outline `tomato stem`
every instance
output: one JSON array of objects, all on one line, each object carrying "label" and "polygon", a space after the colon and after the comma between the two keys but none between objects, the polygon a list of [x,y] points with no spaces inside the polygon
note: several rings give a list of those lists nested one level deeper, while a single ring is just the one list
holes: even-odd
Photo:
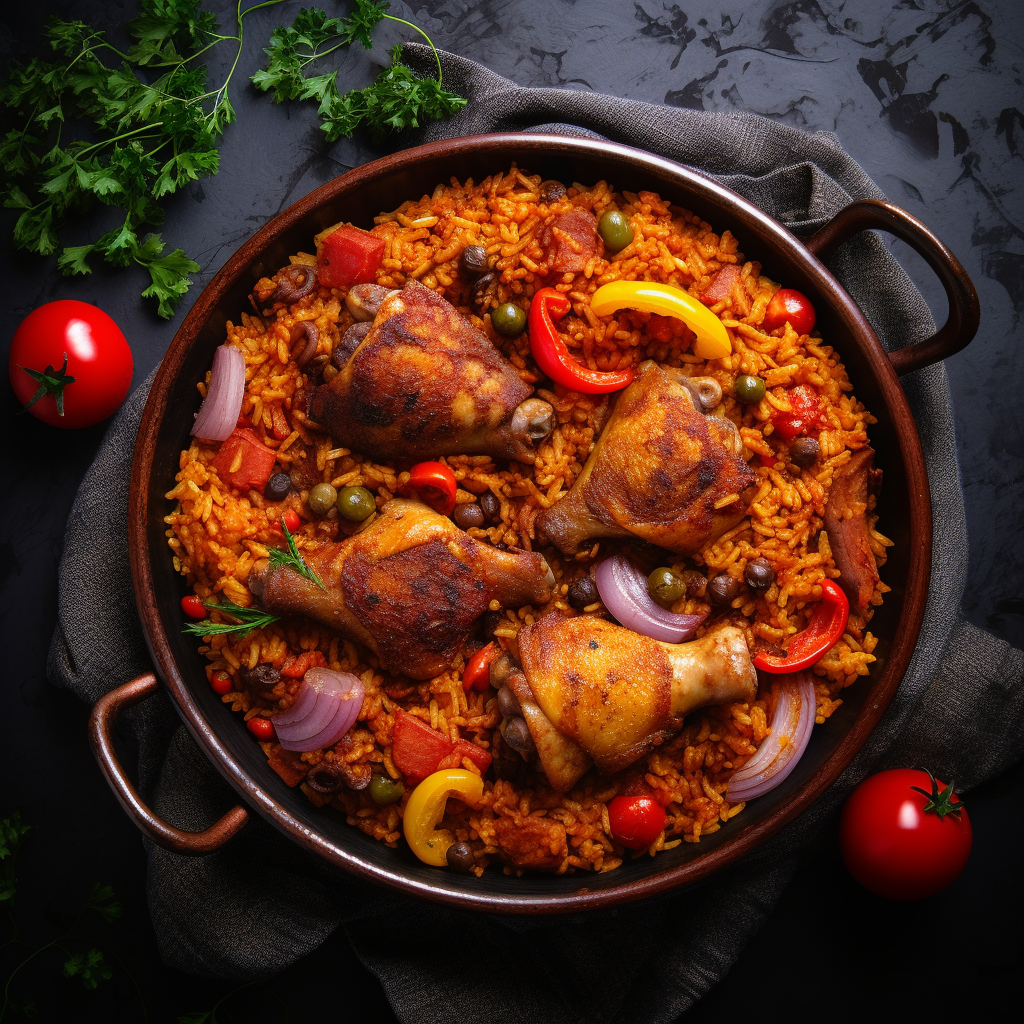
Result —
[{"label": "tomato stem", "polygon": [[64,416],[64,387],[75,382],[76,378],[66,373],[68,362],[68,357],[65,351],[63,364],[60,370],[55,370],[51,364],[42,372],[18,365],[25,372],[38,383],[39,387],[31,399],[18,413],[24,413],[46,394],[54,395],[59,416]]},{"label": "tomato stem", "polygon": [[931,813],[937,815],[941,820],[948,814],[960,815],[962,804],[958,802],[954,804],[951,800],[954,795],[954,784],[952,780],[940,793],[937,780],[928,768],[922,769],[929,777],[931,784],[931,793],[914,785],[909,788],[927,797],[928,801],[923,809],[924,813]]}]

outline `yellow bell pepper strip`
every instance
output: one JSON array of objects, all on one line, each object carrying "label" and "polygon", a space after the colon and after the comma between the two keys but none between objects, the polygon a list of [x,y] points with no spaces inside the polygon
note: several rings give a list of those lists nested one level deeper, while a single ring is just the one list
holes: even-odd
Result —
[{"label": "yellow bell pepper strip", "polygon": [[760,651],[753,659],[753,664],[760,670],[771,673],[793,673],[809,668],[821,659],[839,640],[845,631],[849,615],[849,600],[841,588],[831,580],[824,580],[821,585],[822,599],[815,607],[807,627],[790,638],[784,655],[780,657]]},{"label": "yellow bell pepper strip", "polygon": [[546,287],[539,290],[532,298],[529,313],[529,337],[532,354],[540,370],[553,381],[577,392],[591,394],[614,392],[626,387],[632,380],[635,372],[632,367],[619,371],[605,372],[593,370],[575,361],[554,325],[554,319],[561,319],[569,310],[571,305],[567,297],[553,288]]},{"label": "yellow bell pepper strip", "polygon": [[483,794],[483,779],[466,769],[443,769],[432,774],[417,785],[406,804],[403,816],[404,835],[414,854],[427,865],[445,867],[447,850],[457,841],[449,830],[435,828],[443,816],[448,797],[453,795],[472,805],[478,803]]},{"label": "yellow bell pepper strip", "polygon": [[694,353],[702,359],[716,359],[728,355],[732,350],[730,338],[721,320],[702,303],[680,288],[653,282],[637,281],[617,281],[599,287],[591,298],[591,309],[599,316],[609,315],[624,307],[681,319],[696,335]]}]

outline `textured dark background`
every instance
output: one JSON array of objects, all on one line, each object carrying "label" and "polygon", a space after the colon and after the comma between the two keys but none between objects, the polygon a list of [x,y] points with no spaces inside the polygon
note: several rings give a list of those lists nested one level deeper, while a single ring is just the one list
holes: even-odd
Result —
[{"label": "textured dark background", "polygon": [[[983,307],[981,332],[969,349],[948,361],[969,530],[968,619],[1019,646],[1024,645],[1020,502],[1024,463],[1020,405],[1024,295],[1024,205],[1022,199],[1024,5],[1017,0],[977,3],[948,0],[797,0],[793,2],[557,0],[432,1],[392,5],[392,13],[418,22],[442,48],[476,59],[524,86],[562,86],[707,110],[747,110],[809,130],[831,130],[895,202],[923,220],[957,253],[976,283]],[[1,387],[0,418],[11,441],[0,522],[0,618],[9,698],[0,815],[16,808],[36,826],[19,864],[21,936],[45,943],[65,929],[95,881],[113,884],[126,909],[119,923],[83,922],[66,946],[104,949],[115,976],[91,995],[60,979],[61,954],[45,952],[15,980],[13,994],[37,994],[43,1019],[128,1021],[165,1019],[214,1006],[233,986],[172,972],[160,965],[146,911],[143,850],[138,836],[108,791],[87,749],[84,707],[47,687],[43,665],[56,611],[56,572],[66,515],[104,427],[64,433],[20,417],[7,385]],[[889,904],[861,891],[844,872],[832,834],[815,849],[770,920],[723,982],[686,1017],[693,1022],[769,1012],[765,999],[784,1000],[786,1014],[798,1020],[823,1011],[842,1021],[878,1011],[883,990],[889,1012],[951,1020],[967,1011],[975,1018],[1009,1008],[1023,951],[1019,932],[1008,927],[1024,909],[1020,871],[1022,765],[971,795],[976,850],[964,875],[947,892],[917,904]],[[276,213],[330,178],[401,145],[401,139],[376,148],[364,138],[326,145],[310,104],[274,105],[248,85],[272,26],[290,21],[300,4],[288,2],[247,17],[243,52],[231,92],[239,122],[225,132],[220,173],[170,200],[164,238],[189,252],[204,267],[174,321],[164,323],[140,297],[144,273],[98,271],[87,279],[63,280],[51,262],[9,249],[10,212],[0,216],[0,273],[7,316],[1,335],[5,352],[14,327],[34,306],[67,296],[97,303],[118,320],[134,350],[136,384],[158,363],[191,300],[237,246]],[[378,985],[338,939],[262,987],[234,994],[220,1019],[283,1020],[282,999],[291,1018],[358,1007],[382,1020],[393,1019]],[[134,0],[5,4],[0,19],[0,66],[40,50],[40,29],[48,13],[81,18],[119,38],[136,9]],[[400,24],[379,25],[373,52],[353,51],[339,59],[339,84],[366,85],[388,46],[413,36]],[[895,247],[941,321],[945,311],[941,291],[913,252]],[[483,951],[460,948],[458,936],[405,936],[395,943],[450,942],[454,955],[479,958],[481,970],[506,970]],[[235,54],[229,41],[211,53],[212,80],[218,81]],[[231,33],[233,4],[205,0]],[[101,218],[68,232],[72,243],[105,228]],[[345,13],[348,4],[323,0],[329,13]],[[253,864],[253,900],[259,900],[259,864]]]}]

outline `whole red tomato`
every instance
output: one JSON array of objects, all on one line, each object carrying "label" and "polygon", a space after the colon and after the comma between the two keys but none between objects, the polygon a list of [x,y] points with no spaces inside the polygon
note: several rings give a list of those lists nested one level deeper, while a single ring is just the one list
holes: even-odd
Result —
[{"label": "whole red tomato", "polygon": [[37,419],[61,428],[88,427],[110,416],[123,402],[131,383],[133,363],[130,347],[117,325],[105,312],[90,304],[75,300],[59,300],[42,305],[28,315],[16,329],[10,349],[8,365],[10,382],[19,400]]},{"label": "whole red tomato", "polygon": [[665,826],[667,816],[663,807],[651,796],[636,795],[632,796],[624,795],[615,797],[608,805],[612,837],[623,846],[634,850],[647,848],[658,838]]},{"label": "whole red tomato", "polygon": [[844,806],[840,823],[840,843],[843,859],[851,873],[867,889],[891,900],[915,900],[934,894],[945,888],[960,874],[967,862],[972,845],[972,830],[967,812],[950,786],[937,781],[926,771],[914,769],[894,769],[870,776],[855,789]]}]

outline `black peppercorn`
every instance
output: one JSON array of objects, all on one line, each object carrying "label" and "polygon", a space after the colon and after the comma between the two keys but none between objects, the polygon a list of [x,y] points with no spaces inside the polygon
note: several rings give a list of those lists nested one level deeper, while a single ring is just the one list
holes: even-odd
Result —
[{"label": "black peppercorn", "polygon": [[749,588],[756,591],[767,590],[774,582],[775,574],[769,562],[763,558],[758,558],[748,562],[744,570],[744,581]]},{"label": "black peppercorn", "polygon": [[577,579],[568,587],[567,600],[571,607],[578,610],[582,610],[600,599],[596,584],[593,578],[588,575]]},{"label": "black peppercorn", "polygon": [[725,605],[730,604],[740,592],[742,584],[727,573],[722,573],[712,578],[707,585],[706,592],[712,603],[718,605]]}]

